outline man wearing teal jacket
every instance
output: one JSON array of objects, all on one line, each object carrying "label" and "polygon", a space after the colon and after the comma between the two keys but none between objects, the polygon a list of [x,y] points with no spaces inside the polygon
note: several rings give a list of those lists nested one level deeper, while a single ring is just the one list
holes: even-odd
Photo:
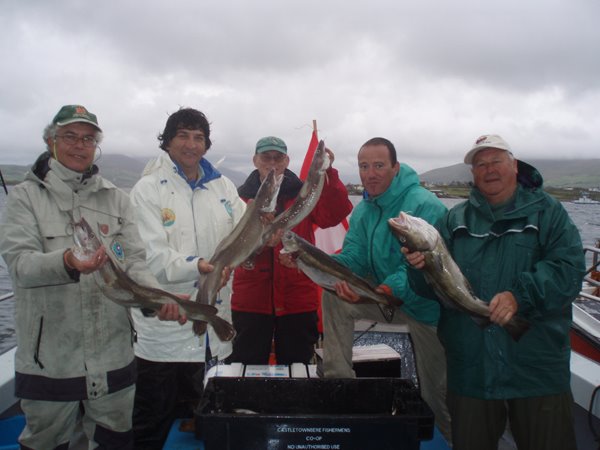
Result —
[{"label": "man wearing teal jacket", "polygon": [[[472,164],[474,186],[467,201],[452,208],[437,226],[451,253],[479,299],[489,303],[492,325],[482,328],[466,314],[457,310],[442,308],[438,334],[446,350],[448,369],[448,405],[452,419],[453,448],[463,450],[495,450],[505,429],[507,417],[518,448],[545,450],[570,450],[576,448],[571,408],[569,331],[571,322],[571,303],[580,290],[585,264],[579,232],[560,203],[542,190],[542,176],[533,167],[514,158],[507,143],[498,135],[484,135],[479,138],[465,157],[465,163]],[[531,328],[517,342],[501,327],[516,314],[528,320]],[[410,282],[420,293],[418,271],[409,270]],[[415,252],[407,255],[409,262],[421,267],[415,255],[420,255]]]},{"label": "man wearing teal jacket", "polygon": [[[364,200],[355,207],[341,253],[332,256],[359,275],[372,281],[383,292],[391,293],[404,301],[404,305],[394,313],[393,323],[407,324],[410,330],[416,359],[417,370],[422,397],[431,407],[436,417],[436,423],[446,438],[450,437],[449,417],[445,403],[446,379],[446,365],[444,352],[435,332],[439,315],[438,302],[416,295],[408,284],[406,260],[400,251],[400,243],[391,233],[387,220],[403,211],[435,224],[446,212],[446,208],[435,195],[421,186],[417,174],[407,165],[398,163],[395,148],[389,140],[382,138],[372,138],[362,146],[358,154],[359,171],[365,191]],[[340,283],[336,288],[337,295],[323,294],[324,345],[323,368],[325,377],[347,378],[355,376],[352,366],[352,352],[354,324],[356,319],[385,320],[378,306],[373,304],[357,304],[358,295],[345,283]]]}]

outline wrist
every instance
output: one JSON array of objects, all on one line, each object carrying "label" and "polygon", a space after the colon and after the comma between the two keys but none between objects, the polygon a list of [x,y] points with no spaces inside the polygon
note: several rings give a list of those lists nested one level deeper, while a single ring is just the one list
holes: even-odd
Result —
[{"label": "wrist", "polygon": [[67,270],[75,270],[75,267],[69,263],[69,253],[73,254],[72,253],[71,249],[67,249],[63,254],[63,261],[64,265]]}]

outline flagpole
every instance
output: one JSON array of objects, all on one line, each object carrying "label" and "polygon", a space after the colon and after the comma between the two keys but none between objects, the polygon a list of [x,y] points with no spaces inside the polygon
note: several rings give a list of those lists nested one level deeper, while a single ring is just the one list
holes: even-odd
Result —
[{"label": "flagpole", "polygon": [[316,119],[313,119],[313,131],[317,137],[318,139],[317,123]]}]

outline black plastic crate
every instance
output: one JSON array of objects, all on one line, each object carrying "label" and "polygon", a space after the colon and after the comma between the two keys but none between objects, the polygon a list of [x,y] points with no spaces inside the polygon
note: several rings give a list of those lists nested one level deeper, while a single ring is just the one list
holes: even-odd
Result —
[{"label": "black plastic crate", "polygon": [[196,437],[203,439],[207,450],[261,450],[340,449],[417,450],[421,440],[432,439],[434,419],[431,411],[410,380],[394,378],[317,379],[269,378],[238,378],[216,377],[209,380],[196,414]]}]

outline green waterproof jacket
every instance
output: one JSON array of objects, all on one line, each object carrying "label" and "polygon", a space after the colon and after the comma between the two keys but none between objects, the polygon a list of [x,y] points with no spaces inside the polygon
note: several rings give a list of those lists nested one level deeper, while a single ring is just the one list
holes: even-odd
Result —
[{"label": "green waterproof jacket", "polygon": [[440,307],[436,301],[418,296],[409,286],[407,276],[407,262],[400,251],[401,243],[392,235],[388,222],[388,218],[397,217],[401,210],[434,224],[447,212],[446,208],[436,196],[421,186],[416,171],[402,163],[399,172],[385,192],[375,197],[366,196],[355,208],[350,219],[349,229],[346,235],[341,253],[332,256],[359,275],[370,280],[377,285],[384,284],[392,288],[393,294],[404,301],[403,311],[419,321],[431,325],[437,325]]},{"label": "green waterproof jacket", "polygon": [[585,264],[579,232],[560,203],[541,189],[543,179],[536,169],[519,160],[519,183],[515,196],[503,210],[494,213],[479,190],[473,187],[468,201],[455,206],[438,225],[452,255],[471,285],[477,297],[488,303],[498,292],[511,291],[518,302],[518,314],[530,321],[531,327],[518,342],[514,341],[504,329],[497,325],[481,328],[466,314],[456,310],[443,308],[438,328],[439,337],[446,350],[448,369],[448,388],[460,395],[485,399],[505,399],[549,395],[570,391],[570,352],[569,331],[572,318],[571,303],[580,290]]}]

